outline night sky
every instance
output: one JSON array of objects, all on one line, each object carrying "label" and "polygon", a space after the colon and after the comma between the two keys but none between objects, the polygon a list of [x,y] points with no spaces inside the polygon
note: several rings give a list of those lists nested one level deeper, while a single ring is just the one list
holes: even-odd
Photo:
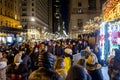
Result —
[{"label": "night sky", "polygon": [[62,18],[65,23],[65,27],[67,32],[68,32],[68,18],[69,6],[69,0],[61,0],[61,6]]}]

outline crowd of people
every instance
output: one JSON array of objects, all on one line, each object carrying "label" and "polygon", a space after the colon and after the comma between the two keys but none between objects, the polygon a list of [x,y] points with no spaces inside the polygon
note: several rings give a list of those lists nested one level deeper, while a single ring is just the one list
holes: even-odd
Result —
[{"label": "crowd of people", "polygon": [[[52,40],[48,40],[50,41],[38,42],[25,42],[14,44],[9,45],[1,44],[0,49],[0,80],[104,80],[104,78],[102,72],[102,67],[101,56],[102,54],[99,47],[99,44],[95,44],[94,46],[89,44],[89,42],[85,40],[58,40],[56,41]],[[111,56],[113,57],[109,59],[108,64],[108,73],[110,77],[110,80],[120,80],[120,55],[120,50],[116,49],[113,51],[115,52],[115,56]],[[73,56],[77,55],[78,60],[74,59],[77,58]],[[82,50],[84,50],[84,53],[81,53]]]}]

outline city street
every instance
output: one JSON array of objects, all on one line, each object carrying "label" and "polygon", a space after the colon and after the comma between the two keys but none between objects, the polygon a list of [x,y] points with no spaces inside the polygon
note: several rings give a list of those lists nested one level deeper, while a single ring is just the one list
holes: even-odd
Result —
[{"label": "city street", "polygon": [[[92,80],[107,80],[120,80],[120,65],[120,0],[0,0],[0,80],[62,80],[58,78],[62,78],[64,80],[90,80],[92,77]],[[83,71],[88,70],[91,77],[86,77],[87,71]],[[101,68],[100,64],[104,64],[107,65]],[[108,66],[109,68],[109,76],[108,73]],[[85,76],[79,76],[83,74]],[[72,72],[72,68],[74,68]],[[78,69],[77,71],[76,66]],[[101,72],[102,69],[102,74]],[[109,77],[110,74],[110,79]]]}]

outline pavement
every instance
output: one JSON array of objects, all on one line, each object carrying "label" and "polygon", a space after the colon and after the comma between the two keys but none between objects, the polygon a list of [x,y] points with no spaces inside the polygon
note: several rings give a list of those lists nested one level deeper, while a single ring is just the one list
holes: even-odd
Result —
[{"label": "pavement", "polygon": [[[105,80],[110,80],[108,74],[108,66],[104,66],[102,67],[102,71],[104,79]],[[81,54],[76,54],[73,56],[74,64],[73,62],[74,65],[77,64],[78,60],[81,58]]]},{"label": "pavement", "polygon": [[110,80],[108,74],[108,67],[106,66],[107,67],[102,67],[102,71],[104,79],[105,80]]}]

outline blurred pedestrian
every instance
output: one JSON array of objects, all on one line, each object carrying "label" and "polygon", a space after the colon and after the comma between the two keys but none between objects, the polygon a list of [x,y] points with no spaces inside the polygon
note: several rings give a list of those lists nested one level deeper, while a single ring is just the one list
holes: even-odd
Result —
[{"label": "blurred pedestrian", "polygon": [[65,69],[65,65],[64,60],[63,58],[58,58],[55,62],[55,66],[54,64],[55,68],[55,71],[65,80],[67,75],[67,73]]},{"label": "blurred pedestrian", "polygon": [[88,48],[87,46],[85,50],[87,55],[86,56],[87,61],[86,65],[86,69],[87,69],[89,73],[92,78],[92,80],[103,80],[103,75],[101,70],[101,66],[98,62],[96,55],[90,50],[89,45]]},{"label": "blurred pedestrian", "polygon": [[86,72],[87,78],[87,80],[92,80],[92,79],[87,70],[86,69],[86,59],[82,58],[78,60],[77,64],[83,67]]},{"label": "blurred pedestrian", "polygon": [[101,64],[102,64],[102,60],[101,59],[102,53],[98,44],[95,44],[94,51],[95,54],[98,60],[98,63]]},{"label": "blurred pedestrian", "polygon": [[31,73],[28,80],[63,80],[55,71],[54,73],[53,67],[54,69],[54,65],[52,64],[54,64],[54,60],[51,56],[47,51],[42,51],[39,55],[39,69],[38,69]]},{"label": "blurred pedestrian", "polygon": [[65,54],[64,59],[65,65],[65,69],[68,73],[69,68],[72,66],[73,62],[72,50],[68,48],[67,47],[64,51]]},{"label": "blurred pedestrian", "polygon": [[0,54],[0,80],[6,80],[6,75],[7,63],[7,59],[3,58],[3,55],[1,51]]},{"label": "blurred pedestrian", "polygon": [[120,50],[118,49],[114,49],[115,53],[115,56],[109,61],[108,66],[108,73],[110,77],[110,80],[120,80]]},{"label": "blurred pedestrian", "polygon": [[63,57],[64,55],[64,50],[62,46],[60,41],[58,41],[55,49],[55,55],[58,57]]},{"label": "blurred pedestrian", "polygon": [[83,67],[79,65],[75,65],[73,66],[69,69],[68,74],[66,78],[66,80],[87,80],[87,76],[85,71]]},{"label": "blurred pedestrian", "polygon": [[14,63],[12,64],[11,65],[8,69],[7,74],[9,74],[10,80],[16,80],[14,79],[19,80],[27,80],[27,77],[29,73],[28,74],[28,69],[26,64],[24,64],[22,59],[23,49],[20,49],[20,52],[17,54],[16,55],[14,59]]}]

